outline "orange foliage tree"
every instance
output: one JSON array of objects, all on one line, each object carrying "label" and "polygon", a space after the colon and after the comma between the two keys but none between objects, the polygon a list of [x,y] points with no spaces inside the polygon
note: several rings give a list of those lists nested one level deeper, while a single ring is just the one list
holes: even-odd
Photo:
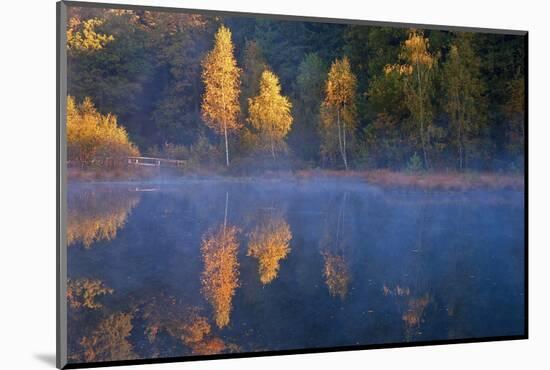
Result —
[{"label": "orange foliage tree", "polygon": [[325,86],[325,99],[322,104],[321,115],[322,117],[320,133],[323,140],[321,149],[325,156],[330,155],[334,150],[335,145],[334,140],[336,135],[338,142],[338,148],[346,169],[348,169],[348,161],[347,154],[348,138],[354,131],[356,123],[356,99],[357,81],[356,77],[351,70],[351,66],[348,57],[341,59],[337,59],[332,63]]},{"label": "orange foliage tree", "polygon": [[93,18],[83,21],[78,18],[74,17],[69,20],[66,34],[67,36],[67,48],[70,50],[76,50],[82,52],[89,52],[103,49],[107,44],[114,40],[114,36],[98,32],[97,32],[96,28],[104,24],[104,20]]},{"label": "orange foliage tree", "polygon": [[130,142],[128,135],[124,127],[118,124],[116,116],[111,114],[103,115],[98,112],[90,98],[85,98],[81,104],[77,104],[72,96],[68,96],[67,101],[67,155],[69,161],[75,161],[82,165],[99,164],[103,164],[109,159],[119,159],[128,156],[138,156],[139,152],[136,146]]},{"label": "orange foliage tree", "polygon": [[249,120],[253,127],[258,130],[262,139],[269,143],[273,159],[275,159],[275,148],[284,146],[284,138],[290,131],[293,119],[291,113],[291,109],[292,105],[286,96],[281,95],[281,88],[278,77],[272,71],[266,70],[261,75],[259,94],[254,97],[249,99]]},{"label": "orange foliage tree", "polygon": [[226,166],[229,166],[229,160],[228,137],[229,132],[238,130],[241,126],[237,119],[240,111],[239,99],[240,89],[240,70],[237,65],[234,55],[234,47],[231,38],[231,31],[222,24],[216,34],[214,48],[207,54],[202,63],[203,70],[202,77],[204,84],[204,93],[202,99],[202,115],[206,124],[217,133],[224,136],[226,159]]}]

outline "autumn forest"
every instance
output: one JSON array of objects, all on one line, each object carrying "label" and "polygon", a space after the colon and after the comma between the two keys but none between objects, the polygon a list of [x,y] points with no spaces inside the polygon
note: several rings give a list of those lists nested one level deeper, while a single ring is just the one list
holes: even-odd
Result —
[{"label": "autumn forest", "polygon": [[109,9],[69,7],[67,32],[68,76],[67,128],[69,164],[79,168],[112,168],[126,163],[126,158],[140,156],[178,160],[179,171],[185,173],[253,174],[258,172],[288,170],[345,170],[364,171],[380,169],[402,172],[514,172],[523,170],[525,130],[525,37],[517,35],[461,32],[264,19],[247,17]]}]

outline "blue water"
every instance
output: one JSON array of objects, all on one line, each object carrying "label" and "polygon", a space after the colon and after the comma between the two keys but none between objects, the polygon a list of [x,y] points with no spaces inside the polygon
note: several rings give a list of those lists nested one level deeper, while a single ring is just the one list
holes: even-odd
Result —
[{"label": "blue water", "polygon": [[[169,183],[70,184],[68,202],[68,277],[73,282],[95,281],[112,290],[91,298],[94,304],[83,305],[85,293],[75,294],[76,307],[69,305],[68,342],[70,361],[79,362],[326,347],[522,335],[524,328],[524,212],[523,193],[510,191],[436,192],[385,190],[362,183],[253,181],[249,182],[192,180]],[[233,247],[220,242],[207,251],[201,244],[235,230]],[[259,250],[250,252],[255,240]]]}]

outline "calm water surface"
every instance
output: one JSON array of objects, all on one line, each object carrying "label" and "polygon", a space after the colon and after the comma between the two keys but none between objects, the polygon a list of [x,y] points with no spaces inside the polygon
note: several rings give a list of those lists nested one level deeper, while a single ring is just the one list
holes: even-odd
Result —
[{"label": "calm water surface", "polygon": [[274,181],[238,182],[192,180],[172,183],[70,184],[68,201],[69,355],[72,362],[96,361],[375,344],[524,334],[524,208],[522,192],[485,191],[461,193],[387,191],[361,183],[314,182],[286,184]]}]

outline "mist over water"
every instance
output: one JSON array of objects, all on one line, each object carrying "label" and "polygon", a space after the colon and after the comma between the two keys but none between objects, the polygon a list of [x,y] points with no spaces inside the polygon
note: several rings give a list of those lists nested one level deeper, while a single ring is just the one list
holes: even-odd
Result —
[{"label": "mist over water", "polygon": [[324,181],[312,179],[303,182],[206,180],[105,184],[69,184],[68,232],[69,322],[69,354],[72,361],[85,361],[345,346],[524,334],[524,213],[523,192],[503,191],[444,192],[392,191],[353,181]]}]

